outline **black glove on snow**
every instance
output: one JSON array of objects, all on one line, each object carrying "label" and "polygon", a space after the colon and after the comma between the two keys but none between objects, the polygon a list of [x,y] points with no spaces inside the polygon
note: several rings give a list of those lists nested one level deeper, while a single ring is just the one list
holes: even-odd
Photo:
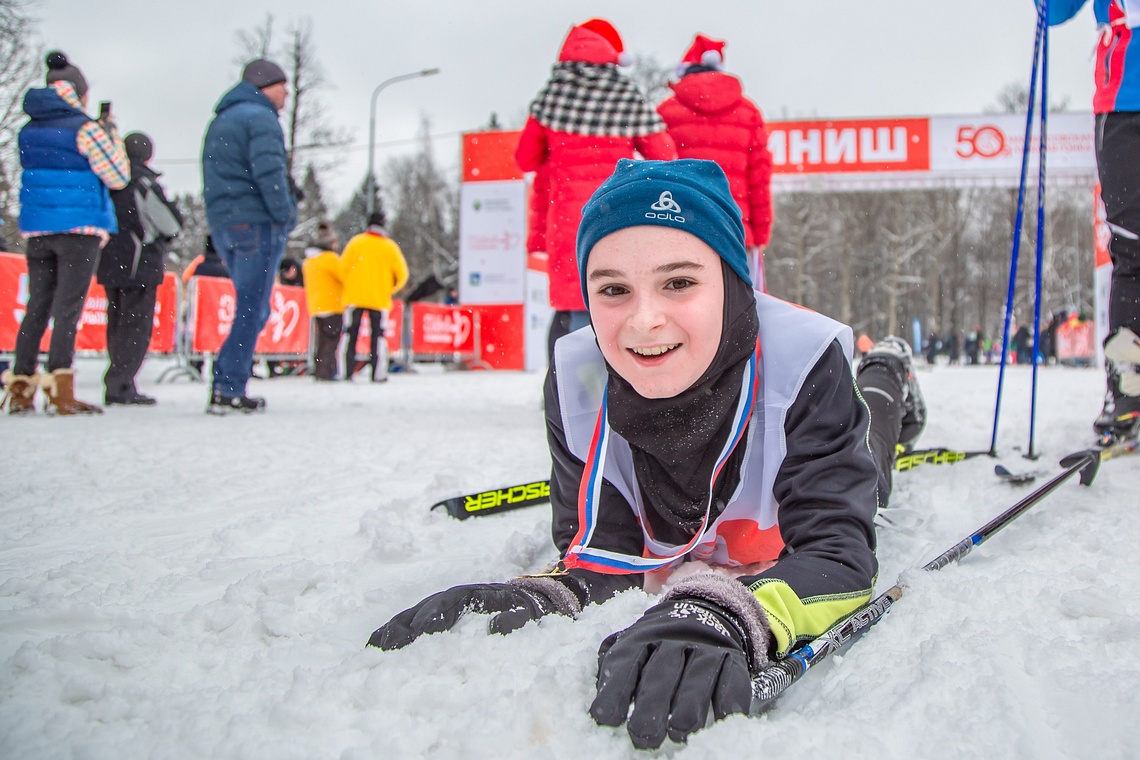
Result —
[{"label": "black glove on snow", "polygon": [[649,609],[633,626],[608,637],[600,647],[596,697],[589,712],[599,725],[620,726],[624,721],[633,744],[640,749],[660,747],[666,735],[680,743],[691,733],[705,726],[710,705],[717,720],[734,713],[748,713],[751,701],[751,666],[758,667],[767,661],[768,626],[763,610],[739,581],[703,573],[695,583],[685,580],[665,601]]},{"label": "black glove on snow", "polygon": [[580,609],[577,599],[567,587],[549,578],[521,578],[508,583],[475,584],[456,587],[431,595],[414,606],[398,614],[371,635],[368,644],[385,650],[402,648],[423,634],[440,632],[451,629],[466,612],[485,614],[496,613],[489,622],[490,633],[508,634],[531,621],[555,612],[574,617]]}]

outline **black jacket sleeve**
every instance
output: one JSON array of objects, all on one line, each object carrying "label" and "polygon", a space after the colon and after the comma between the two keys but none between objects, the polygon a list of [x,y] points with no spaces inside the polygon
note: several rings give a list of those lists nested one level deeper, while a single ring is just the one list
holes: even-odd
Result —
[{"label": "black jacket sleeve", "polygon": [[743,579],[768,613],[774,640],[774,655],[782,655],[799,641],[812,639],[869,600],[877,572],[873,520],[879,504],[880,478],[868,441],[869,411],[858,393],[849,362],[839,344],[834,342],[812,369],[785,419],[787,453],[772,487],[778,506],[778,523],[785,550],[774,566],[755,576]]}]

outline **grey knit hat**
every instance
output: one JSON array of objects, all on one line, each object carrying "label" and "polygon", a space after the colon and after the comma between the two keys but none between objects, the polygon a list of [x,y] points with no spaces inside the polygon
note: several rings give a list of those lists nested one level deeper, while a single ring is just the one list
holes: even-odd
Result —
[{"label": "grey knit hat", "polygon": [[47,54],[45,62],[48,68],[45,82],[49,85],[57,81],[66,81],[72,83],[77,95],[81,98],[88,92],[88,84],[82,72],[68,60],[67,56],[62,51],[52,51]]},{"label": "grey knit hat", "polygon": [[279,83],[288,81],[284,71],[277,63],[264,59],[257,59],[248,63],[245,67],[242,74],[242,80],[250,83],[260,89]]}]

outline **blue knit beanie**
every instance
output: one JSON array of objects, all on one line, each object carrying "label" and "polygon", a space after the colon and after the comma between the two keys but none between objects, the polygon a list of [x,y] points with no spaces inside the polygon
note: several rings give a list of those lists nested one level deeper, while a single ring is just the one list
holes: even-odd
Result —
[{"label": "blue knit beanie", "polygon": [[659,161],[620,159],[612,175],[596,190],[582,210],[583,218],[577,234],[577,260],[584,298],[588,301],[586,290],[586,267],[589,254],[596,243],[605,236],[628,227],[643,225],[660,225],[682,230],[694,235],[711,247],[747,284],[752,284],[747,262],[744,231],[740,210],[732,196],[726,175],[716,162],[694,159]]}]

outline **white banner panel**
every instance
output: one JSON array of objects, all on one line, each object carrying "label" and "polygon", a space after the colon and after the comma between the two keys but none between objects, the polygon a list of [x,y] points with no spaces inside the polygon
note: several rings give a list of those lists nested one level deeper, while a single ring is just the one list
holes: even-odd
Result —
[{"label": "white banner panel", "polygon": [[[1024,114],[988,114],[978,115],[769,122],[769,148],[773,157],[773,192],[888,190],[976,186],[1017,187],[1020,177],[1026,118]],[[1093,138],[1094,118],[1091,112],[1049,113],[1046,164],[1047,183],[1091,185],[1097,176]],[[1034,120],[1027,180],[1036,184],[1039,142],[1038,119]]]},{"label": "white banner panel", "polygon": [[461,187],[460,233],[459,246],[459,299],[462,304],[523,303],[525,294],[526,240],[526,201],[524,180],[484,182],[464,182]]},{"label": "white banner panel", "polygon": [[[1025,139],[1025,114],[996,114],[976,116],[940,116],[931,118],[931,172],[936,175],[1001,176],[1019,178]],[[1059,176],[1077,174],[1093,178],[1097,170],[1093,140],[1094,120],[1092,112],[1049,114],[1047,124],[1046,174]],[[1029,147],[1029,180],[1034,183],[1037,172],[1040,134],[1036,117]]]}]

